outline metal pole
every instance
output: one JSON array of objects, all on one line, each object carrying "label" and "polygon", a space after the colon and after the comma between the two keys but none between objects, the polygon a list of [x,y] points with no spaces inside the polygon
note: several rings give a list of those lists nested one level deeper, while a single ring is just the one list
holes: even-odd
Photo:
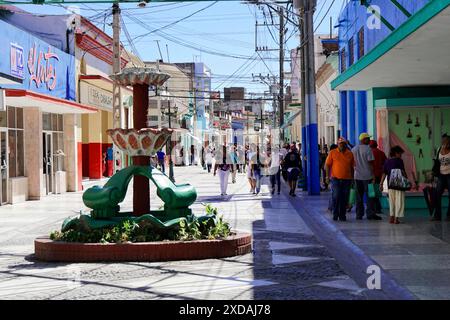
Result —
[{"label": "metal pole", "polygon": [[284,123],[284,41],[285,41],[284,37],[285,33],[284,12],[284,8],[280,7],[279,11],[280,21],[280,27],[279,25],[280,30],[279,34],[280,40],[280,53],[279,70],[280,74],[279,85],[279,120],[280,136],[280,140],[283,141],[284,139],[284,130],[281,129]]},{"label": "metal pole", "polygon": [[305,71],[306,93],[305,106],[306,114],[305,121],[306,119],[307,145],[307,168],[308,190],[308,195],[319,195],[320,193],[319,159],[318,142],[318,134],[316,98],[315,69],[314,40],[314,32],[313,17],[316,5],[316,0],[306,1],[305,10],[305,31],[306,36],[305,57],[305,61],[306,67]]},{"label": "metal pole", "polygon": [[[121,72],[121,61],[120,32],[120,9],[118,3],[114,3],[112,7],[113,19],[113,74],[117,74]],[[123,128],[123,121],[124,119],[120,84],[115,79],[113,82],[113,128]],[[114,172],[116,172],[123,167],[122,154],[118,148],[114,145],[113,149],[114,157]]]}]

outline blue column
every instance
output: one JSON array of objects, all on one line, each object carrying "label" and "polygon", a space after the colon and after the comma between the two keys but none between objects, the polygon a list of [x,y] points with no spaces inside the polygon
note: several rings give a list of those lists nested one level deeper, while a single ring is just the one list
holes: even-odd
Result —
[{"label": "blue column", "polygon": [[320,193],[319,161],[318,140],[317,108],[316,103],[316,97],[315,92],[311,94],[306,94],[306,132],[307,143],[306,147],[307,163],[307,186],[309,195],[319,195]]},{"label": "blue column", "polygon": [[354,145],[356,144],[356,140],[355,138],[357,134],[356,135],[355,128],[355,91],[349,91],[348,94],[347,115],[348,115],[347,120],[348,130],[348,134],[347,138],[350,142],[350,143]]},{"label": "blue column", "polygon": [[306,144],[307,146],[307,130],[305,125],[303,128],[302,126],[302,157],[303,155],[302,161],[302,165],[303,175],[305,178],[305,188],[302,190],[308,190],[307,168],[307,162],[304,157],[307,151]]},{"label": "blue column", "polygon": [[367,132],[367,96],[366,91],[358,91],[357,94],[357,113],[356,111],[357,119],[357,123],[356,128],[357,134],[359,134],[363,132]]},{"label": "blue column", "polygon": [[347,92],[345,91],[341,91],[339,92],[340,98],[340,103],[339,101],[340,109],[340,123],[341,129],[340,127],[341,132],[341,136],[346,137],[346,139],[348,135],[347,128]]}]

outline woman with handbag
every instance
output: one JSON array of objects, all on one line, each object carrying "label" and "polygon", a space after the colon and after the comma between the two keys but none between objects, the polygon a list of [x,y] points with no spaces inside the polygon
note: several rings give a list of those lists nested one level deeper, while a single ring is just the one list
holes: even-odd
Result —
[{"label": "woman with handbag", "polygon": [[442,217],[442,196],[445,190],[445,189],[449,190],[449,206],[447,210],[447,215],[446,220],[450,222],[450,136],[444,135],[442,138],[442,144],[439,150],[435,161],[439,163],[439,171],[437,177],[438,180],[436,194],[436,208],[434,218],[433,216],[432,221],[441,221]]},{"label": "woman with handbag", "polygon": [[411,189],[411,185],[407,178],[404,163],[401,158],[404,151],[400,146],[393,146],[390,151],[390,158],[384,163],[383,174],[381,178],[380,187],[379,186],[381,193],[383,190],[383,185],[387,176],[388,180],[388,190],[390,214],[390,223],[395,224],[399,224],[400,222],[399,218],[404,218],[405,198],[405,190]]}]

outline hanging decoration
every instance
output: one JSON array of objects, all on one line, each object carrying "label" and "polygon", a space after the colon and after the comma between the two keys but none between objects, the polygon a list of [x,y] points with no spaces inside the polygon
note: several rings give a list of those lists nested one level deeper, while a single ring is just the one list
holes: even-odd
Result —
[{"label": "hanging decoration", "polygon": [[415,127],[420,127],[419,117],[416,117],[416,120]]},{"label": "hanging decoration", "polygon": [[421,137],[422,136],[418,135],[416,137],[416,144],[419,145],[421,144]]},{"label": "hanging decoration", "polygon": [[413,122],[411,118],[411,114],[408,114],[407,124],[412,124]]},{"label": "hanging decoration", "polygon": [[395,124],[398,125],[399,125],[399,115],[397,112],[395,115]]},{"label": "hanging decoration", "polygon": [[408,130],[407,138],[412,138],[412,135],[410,127]]}]

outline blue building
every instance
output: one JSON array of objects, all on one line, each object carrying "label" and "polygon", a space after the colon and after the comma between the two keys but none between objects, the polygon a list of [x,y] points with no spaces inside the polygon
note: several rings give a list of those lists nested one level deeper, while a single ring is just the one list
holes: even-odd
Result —
[{"label": "blue building", "polygon": [[426,206],[421,196],[421,189],[429,180],[432,161],[443,133],[450,132],[450,61],[448,35],[450,31],[450,0],[350,0],[341,14],[338,22],[339,44],[339,75],[332,83],[332,88],[339,91],[339,102],[340,116],[339,123],[340,135],[346,137],[354,144],[358,143],[357,138],[361,132],[369,132],[386,153],[392,145],[401,145],[406,151],[404,158],[407,169],[408,176],[418,183],[419,189],[408,194],[407,206],[416,208]]}]

